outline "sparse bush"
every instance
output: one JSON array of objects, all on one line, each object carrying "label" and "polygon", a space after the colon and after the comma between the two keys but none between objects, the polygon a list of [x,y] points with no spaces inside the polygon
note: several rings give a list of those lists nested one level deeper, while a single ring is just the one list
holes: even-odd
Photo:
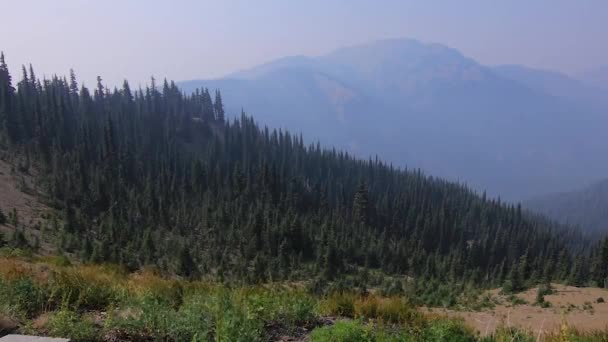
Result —
[{"label": "sparse bush", "polygon": [[363,325],[357,321],[341,321],[332,326],[319,328],[314,330],[311,335],[311,342],[370,342],[374,341],[373,334],[370,328]]},{"label": "sparse bush", "polygon": [[422,341],[435,342],[441,342],[445,341],[456,342],[471,342],[475,341],[475,336],[472,331],[471,331],[464,326],[463,322],[453,320],[442,319],[431,322],[428,328],[423,333]]},{"label": "sparse bush", "polygon": [[56,337],[68,338],[76,342],[83,341],[97,341],[99,335],[95,328],[94,323],[88,318],[81,316],[74,312],[66,309],[63,309],[50,315],[48,323],[49,335]]},{"label": "sparse bush", "polygon": [[509,295],[507,298],[508,301],[514,306],[518,305],[522,305],[527,304],[527,301],[515,295]]},{"label": "sparse bush", "polygon": [[52,272],[48,286],[50,290],[50,302],[56,305],[62,303],[75,310],[82,309],[95,309],[102,310],[106,308],[109,304],[117,302],[119,294],[115,287],[115,280],[107,270],[103,270],[101,266],[82,266],[78,268],[65,268]]},{"label": "sparse bush", "polygon": [[596,299],[596,303],[604,303],[605,301],[603,297],[600,297]]},{"label": "sparse bush", "polygon": [[373,319],[377,317],[378,313],[378,308],[380,304],[379,298],[375,296],[369,296],[360,298],[355,301],[354,306],[355,313],[355,317],[365,319]]},{"label": "sparse bush", "polygon": [[510,294],[514,292],[513,282],[512,284],[511,280],[506,280],[503,285],[501,291],[502,294]]},{"label": "sparse bush", "polygon": [[512,327],[501,326],[491,335],[480,339],[480,342],[535,342],[536,340],[534,337],[526,333],[522,330]]},{"label": "sparse bush", "polygon": [[335,316],[348,317],[354,317],[355,312],[354,303],[356,298],[354,294],[344,293],[336,293],[329,296],[320,303],[321,311],[326,314]]},{"label": "sparse bush", "polygon": [[537,297],[539,296],[543,296],[550,295],[554,293],[554,289],[552,287],[550,283],[545,284],[539,285],[537,292]]},{"label": "sparse bush", "polygon": [[535,304],[540,306],[543,307],[548,307],[547,304],[549,302],[546,302],[544,296],[552,293],[551,287],[546,285],[542,285],[538,287],[536,297]]},{"label": "sparse bush", "polygon": [[407,323],[412,325],[419,322],[421,318],[419,313],[407,303],[404,299],[393,297],[381,301],[378,310],[378,318],[384,322],[389,323],[399,323],[403,324]]},{"label": "sparse bush", "polygon": [[5,307],[4,311],[8,311],[9,314],[20,317],[27,318],[31,318],[41,311],[42,311],[45,305],[47,294],[43,289],[34,283],[32,279],[24,277],[8,281],[0,279],[0,301]]},{"label": "sparse bush", "polygon": [[215,314],[215,329],[214,333],[217,341],[252,341],[259,340],[263,333],[263,322],[259,318],[255,311],[250,308],[240,305],[230,298],[229,294],[224,294],[218,298],[218,305]]},{"label": "sparse bush", "polygon": [[583,306],[583,310],[593,310],[593,306],[590,302],[586,301],[588,302],[584,302]]}]

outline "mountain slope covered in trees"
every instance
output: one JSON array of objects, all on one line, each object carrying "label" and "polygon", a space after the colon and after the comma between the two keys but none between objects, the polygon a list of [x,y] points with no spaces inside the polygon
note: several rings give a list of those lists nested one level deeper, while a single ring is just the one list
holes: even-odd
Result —
[{"label": "mountain slope covered in trees", "polygon": [[218,79],[181,82],[177,84],[187,92],[199,87],[220,88],[226,100],[228,114],[238,116],[242,107],[266,125],[301,131],[309,138],[346,149],[358,156],[378,155],[396,165],[414,167],[448,179],[463,181],[480,191],[511,200],[520,200],[551,192],[572,190],[608,174],[608,161],[597,157],[608,149],[604,133],[608,127],[604,92],[559,74],[518,67],[495,68],[482,65],[451,48],[437,44],[427,44],[407,39],[394,39],[344,48],[319,57],[288,57]]},{"label": "mountain slope covered in trees", "polygon": [[606,234],[608,231],[608,179],[592,184],[585,188],[577,191],[552,194],[532,199],[523,203],[528,208],[543,214],[557,221],[569,224],[578,225],[589,231]]},{"label": "mountain slope covered in trees", "polygon": [[88,262],[113,262],[134,269],[150,265],[186,277],[207,277],[226,280],[255,282],[286,279],[334,279],[342,273],[360,274],[359,281],[365,285],[365,270],[377,269],[389,274],[406,274],[423,283],[426,278],[442,282],[470,282],[476,285],[494,285],[506,283],[515,290],[527,282],[566,280],[578,285],[606,278],[608,255],[583,252],[590,243],[576,233],[524,213],[520,207],[478,195],[466,187],[426,175],[416,170],[401,170],[379,160],[359,160],[344,152],[304,144],[302,136],[260,127],[247,115],[227,121],[220,92],[203,89],[185,96],[172,81],[158,86],[154,79],[146,89],[132,90],[126,81],[122,89],[108,90],[99,79],[94,91],[79,86],[73,73],[67,78],[40,79],[24,68],[15,89],[2,55],[0,62],[0,100],[1,146],[10,154],[19,154],[39,171],[39,180],[48,195],[47,201],[62,214],[48,217],[43,223],[58,236],[55,242],[60,250]]}]

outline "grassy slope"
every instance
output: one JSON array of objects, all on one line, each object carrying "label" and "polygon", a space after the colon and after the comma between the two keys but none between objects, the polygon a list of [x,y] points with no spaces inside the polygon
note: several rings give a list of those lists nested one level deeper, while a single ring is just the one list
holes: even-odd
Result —
[{"label": "grassy slope", "polygon": [[[0,315],[18,321],[20,332],[25,333],[69,337],[77,341],[129,340],[142,341],[157,339],[173,341],[249,341],[282,340],[342,341],[507,341],[518,335],[524,341],[534,341],[537,336],[527,335],[514,329],[499,328],[493,336],[481,339],[460,321],[435,314],[423,314],[402,297],[387,297],[346,293],[320,297],[309,294],[300,286],[284,284],[242,287],[231,287],[216,283],[163,278],[152,271],[129,273],[119,267],[110,265],[70,265],[67,259],[59,257],[4,257],[0,258]],[[543,337],[545,341],[575,340],[601,341],[608,339],[608,332],[580,335],[563,325],[558,335]]]}]

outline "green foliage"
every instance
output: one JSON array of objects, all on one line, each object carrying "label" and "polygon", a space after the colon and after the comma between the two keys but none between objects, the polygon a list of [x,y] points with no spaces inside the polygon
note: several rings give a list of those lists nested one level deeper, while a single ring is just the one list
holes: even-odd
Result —
[{"label": "green foliage", "polygon": [[149,297],[143,297],[138,302],[120,310],[111,311],[109,316],[105,324],[105,330],[108,331],[120,330],[128,336],[138,336],[142,334],[163,339],[169,339],[175,341],[207,341],[209,334],[212,330],[210,312],[202,310],[207,308],[194,300],[185,302],[179,310],[175,310],[164,302],[158,301],[157,299]]},{"label": "green foliage", "polygon": [[471,342],[475,341],[475,335],[470,330],[466,328],[462,322],[451,320],[438,320],[431,323],[429,327],[423,332],[421,340],[431,342],[440,342],[444,341],[459,342]]},{"label": "green foliage", "polygon": [[66,268],[52,273],[48,285],[49,296],[48,300],[49,304],[61,305],[65,305],[74,310],[83,309],[94,310],[92,309],[103,310],[109,305],[118,301],[120,294],[114,287],[112,283],[100,277],[97,277],[95,273],[97,269],[76,271],[72,268]]},{"label": "green foliage", "polygon": [[41,312],[44,308],[46,303],[47,292],[35,283],[31,278],[21,277],[13,280],[5,280],[0,278],[0,308],[9,315],[26,318],[30,318]]},{"label": "green foliage", "polygon": [[539,305],[540,307],[545,308],[551,307],[551,303],[547,301],[546,301],[544,297],[553,293],[553,289],[549,283],[547,284],[543,284],[538,287],[535,301],[534,305]]},{"label": "green foliage", "polygon": [[370,328],[363,325],[357,321],[341,321],[332,326],[319,328],[318,328],[313,331],[311,335],[311,342],[373,342],[374,340],[373,332]]},{"label": "green foliage", "polygon": [[355,311],[355,303],[356,295],[351,293],[333,293],[321,302],[320,306],[323,313],[329,315],[345,317],[354,317]]},{"label": "green foliage", "polygon": [[518,305],[522,305],[527,304],[527,301],[515,295],[512,294],[507,297],[507,300],[514,306]]},{"label": "green foliage", "polygon": [[501,326],[490,336],[485,337],[480,339],[480,342],[533,342],[537,341],[535,337],[519,329],[511,327],[507,327]]},{"label": "green foliage", "polygon": [[99,340],[99,336],[93,322],[90,318],[84,317],[73,311],[66,309],[62,309],[49,315],[48,326],[50,336],[68,338],[75,342],[90,342]]},{"label": "green foliage", "polygon": [[[310,341],[371,341],[375,342],[422,341],[482,341],[486,342],[535,341],[534,336],[515,329],[500,327],[491,337],[479,338],[463,325],[461,321],[422,315],[405,297],[385,297],[373,294],[341,292],[318,298],[301,288],[286,285],[229,287],[219,284],[161,278],[152,272],[126,273],[117,267],[90,265],[65,265],[50,257],[45,264],[13,258],[0,259],[0,313],[23,322],[20,332],[25,333],[68,337],[76,341],[121,340],[144,341],[265,341],[277,336],[271,329],[279,326],[285,334],[301,332],[325,321],[321,316],[330,315],[337,319],[336,324],[315,329],[310,336]],[[608,336],[604,331],[583,333],[565,327],[558,335],[547,336],[547,341],[602,341]],[[31,320],[44,312],[49,321],[41,327],[35,327]],[[582,309],[593,310],[586,302]]]},{"label": "green foliage", "polygon": [[444,342],[444,341],[465,342],[474,342],[476,339],[475,335],[469,330],[465,328],[461,322],[449,320],[433,320],[418,329],[412,329],[410,326],[403,329],[388,328],[388,326],[376,326],[366,325],[359,321],[339,321],[334,325],[315,329],[311,335],[311,341],[316,342],[386,342],[415,341]]}]

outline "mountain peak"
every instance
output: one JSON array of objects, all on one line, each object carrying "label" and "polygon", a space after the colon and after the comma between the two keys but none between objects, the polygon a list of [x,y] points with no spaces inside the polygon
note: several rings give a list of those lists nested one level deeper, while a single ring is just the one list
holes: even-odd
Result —
[{"label": "mountain peak", "polygon": [[399,60],[407,60],[413,62],[419,62],[424,59],[441,57],[444,58],[473,61],[463,56],[458,50],[436,43],[424,43],[418,40],[406,38],[398,38],[396,39],[387,39],[374,41],[369,43],[351,46],[338,49],[322,57],[323,59],[343,62],[348,61],[362,63],[362,61],[373,59],[377,62],[389,62]]}]

